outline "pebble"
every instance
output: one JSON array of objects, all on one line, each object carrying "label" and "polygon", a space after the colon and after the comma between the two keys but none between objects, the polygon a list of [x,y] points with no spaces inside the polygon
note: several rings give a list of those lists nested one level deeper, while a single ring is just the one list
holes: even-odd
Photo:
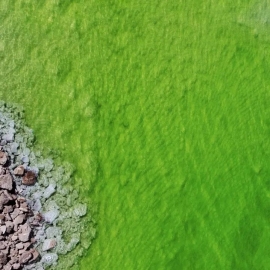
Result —
[{"label": "pebble", "polygon": [[0,163],[1,165],[5,165],[7,161],[7,154],[6,153],[1,151],[0,154]]},{"label": "pebble", "polygon": [[8,172],[8,174],[0,175],[0,188],[10,190],[12,190],[13,186],[13,181],[11,176]]},{"label": "pebble", "polygon": [[36,182],[36,175],[35,173],[31,171],[27,171],[25,175],[24,175],[22,180],[22,184],[25,185],[29,186],[30,185],[34,185]]},{"label": "pebble", "polygon": [[14,174],[18,176],[22,176],[24,173],[24,166],[21,165],[17,167],[14,169]]},{"label": "pebble", "polygon": [[46,239],[43,244],[42,250],[45,251],[49,250],[55,247],[57,243],[55,239]]}]

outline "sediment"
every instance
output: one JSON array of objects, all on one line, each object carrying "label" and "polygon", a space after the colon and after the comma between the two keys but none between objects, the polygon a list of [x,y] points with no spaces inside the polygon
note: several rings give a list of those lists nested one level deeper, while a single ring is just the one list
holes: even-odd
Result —
[{"label": "sediment", "polygon": [[13,269],[34,270],[51,269],[65,269],[73,266],[77,269],[76,264],[79,258],[89,247],[95,236],[95,222],[91,215],[88,202],[87,204],[80,199],[78,191],[70,182],[72,177],[71,165],[66,163],[61,166],[55,166],[52,158],[44,158],[40,150],[34,150],[34,138],[33,131],[24,124],[22,111],[20,107],[0,102],[0,241],[0,269],[8,270]]}]

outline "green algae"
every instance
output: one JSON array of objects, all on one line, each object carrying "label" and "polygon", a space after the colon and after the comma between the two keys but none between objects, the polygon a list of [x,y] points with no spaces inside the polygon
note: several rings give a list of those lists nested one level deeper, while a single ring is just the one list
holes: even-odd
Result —
[{"label": "green algae", "polygon": [[[2,99],[19,102],[26,108],[26,121],[35,131],[38,141],[46,147],[58,150],[62,159],[75,164],[75,183],[81,183],[83,197],[91,197],[98,205],[98,236],[86,255],[80,261],[80,269],[269,269],[268,244],[270,235],[269,210],[269,69],[269,52],[265,24],[257,26],[258,34],[253,31],[254,24],[250,11],[258,1],[141,1],[78,1],[6,1],[1,3],[1,44],[0,83]],[[244,19],[244,23],[239,22],[239,16]]]}]

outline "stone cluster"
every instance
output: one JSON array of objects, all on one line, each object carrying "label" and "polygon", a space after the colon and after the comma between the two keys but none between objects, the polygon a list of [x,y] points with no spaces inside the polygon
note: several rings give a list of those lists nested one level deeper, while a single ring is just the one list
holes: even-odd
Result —
[{"label": "stone cluster", "polygon": [[[8,270],[17,269],[22,269],[23,265],[36,262],[40,257],[38,250],[32,247],[35,242],[34,232],[37,230],[32,229],[39,227],[43,221],[39,213],[34,213],[30,208],[25,198],[19,195],[11,173],[9,169],[6,165],[9,161],[8,153],[0,150],[0,269]],[[22,165],[15,168],[13,173],[18,176],[22,176],[22,183],[25,185],[33,185],[36,181],[36,176],[34,172],[26,171]]]},{"label": "stone cluster", "polygon": [[76,182],[76,189],[72,180],[72,165],[68,163],[61,163],[61,166],[56,166],[51,158],[44,158],[41,153],[44,149],[33,149],[34,136],[33,131],[24,124],[22,111],[19,107],[0,102],[0,216],[0,235],[1,239],[0,250],[0,269],[9,269],[38,270],[48,269],[53,270],[79,269],[77,263],[78,259],[91,244],[96,232],[94,219],[87,209],[86,202],[82,203],[78,192],[78,187],[85,191],[85,187]]}]

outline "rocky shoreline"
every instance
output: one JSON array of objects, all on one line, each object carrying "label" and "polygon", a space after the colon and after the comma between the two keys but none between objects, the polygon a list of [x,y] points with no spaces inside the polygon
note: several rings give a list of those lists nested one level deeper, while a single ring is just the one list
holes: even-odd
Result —
[{"label": "rocky shoreline", "polygon": [[[52,159],[44,159],[40,151],[33,151],[33,144],[34,138],[32,130],[25,126],[22,117],[22,112],[19,107],[0,102],[0,269],[8,270],[13,269],[34,270],[51,269],[66,269],[67,267],[77,269],[76,264],[79,258],[90,245],[95,236],[95,221],[91,216],[86,204],[80,201],[78,191],[70,184],[71,172],[69,165],[56,167]],[[85,234],[83,239],[81,233]],[[63,257],[67,256],[68,260]]]}]

